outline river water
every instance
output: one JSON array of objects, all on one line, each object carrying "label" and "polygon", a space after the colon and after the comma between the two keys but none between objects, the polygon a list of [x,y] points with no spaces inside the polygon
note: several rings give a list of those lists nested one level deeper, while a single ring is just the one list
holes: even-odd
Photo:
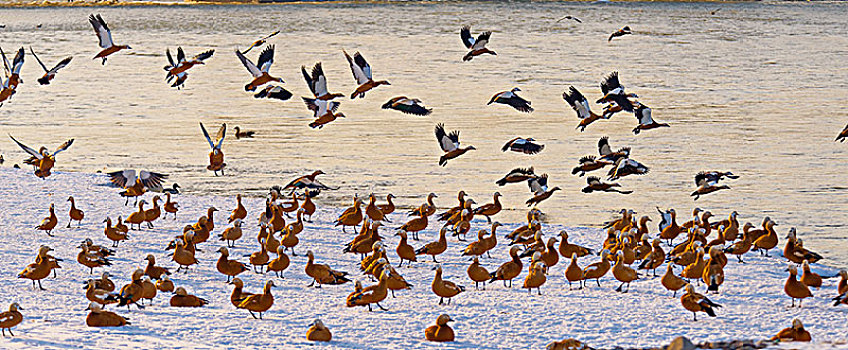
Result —
[{"label": "river water", "polygon": [[[489,202],[494,191],[502,192],[507,209],[497,219],[507,222],[522,221],[529,192],[525,184],[497,187],[493,182],[514,167],[535,166],[537,172],[550,174],[550,185],[564,188],[541,206],[550,222],[579,226],[599,225],[623,206],[656,216],[655,206],[677,208],[683,222],[696,204],[722,218],[735,209],[744,221],[759,223],[766,214],[779,223],[779,233],[796,226],[805,245],[827,256],[832,265],[848,264],[845,221],[848,197],[846,145],[832,141],[848,120],[848,36],[844,4],[827,2],[683,3],[528,3],[324,3],[257,6],[223,6],[0,9],[0,44],[8,54],[21,46],[32,46],[49,67],[68,54],[76,58],[49,86],[38,86],[35,80],[43,73],[29,54],[22,74],[24,81],[13,100],[0,107],[0,134],[12,134],[31,146],[56,145],[71,137],[77,140],[70,150],[58,156],[57,171],[92,171],[137,168],[167,173],[189,193],[263,194],[270,185],[283,184],[296,175],[322,169],[324,182],[342,189],[321,194],[320,205],[345,206],[354,193],[396,194],[400,206],[418,205],[429,191],[440,194],[437,205],[454,206],[456,191],[463,189],[480,203]],[[322,60],[331,90],[348,94],[356,87],[341,50],[361,51],[373,67],[374,77],[392,82],[369,93],[365,100],[343,100],[340,110],[348,116],[318,130],[308,128],[312,116],[298,97],[309,94],[298,69]],[[576,115],[559,96],[572,84],[593,101],[600,96],[598,81],[611,71],[620,71],[622,83],[652,109],[655,118],[672,126],[633,135],[634,117],[623,113],[578,132]],[[622,187],[636,191],[630,195],[579,192],[585,181],[569,172],[581,156],[595,154],[598,137],[609,135],[613,148],[632,146],[632,157],[652,168],[647,176],[622,178]],[[269,41],[278,47],[272,73],[283,78],[296,97],[288,101],[256,100],[242,88],[251,78],[231,51],[278,29],[283,32]],[[258,132],[256,139],[226,139],[227,176],[215,177],[205,169],[209,148],[198,127],[199,120],[212,127],[223,122]],[[180,45],[190,56],[212,47],[216,52],[206,65],[192,69],[185,89],[178,91],[164,83],[165,48]],[[105,67],[91,58],[100,50],[86,16],[100,12],[111,28],[116,43],[132,45],[132,50],[113,55]],[[478,148],[442,167],[436,165],[441,152],[432,133],[437,122],[461,131],[462,142]],[[692,201],[693,175],[701,170],[730,170],[742,177],[727,183],[733,188]],[[471,24],[474,32],[493,30],[489,48],[499,53],[464,62],[459,27]],[[417,117],[380,109],[381,103],[398,94],[418,98],[435,111],[428,117]],[[485,105],[494,93],[518,86],[536,110],[528,115],[502,105]],[[533,137],[547,147],[535,156],[500,152],[501,144],[516,136]],[[8,165],[25,157],[9,140],[0,144]],[[608,34],[627,24],[635,34],[607,42]],[[555,20],[566,15],[578,16],[584,23]]]}]

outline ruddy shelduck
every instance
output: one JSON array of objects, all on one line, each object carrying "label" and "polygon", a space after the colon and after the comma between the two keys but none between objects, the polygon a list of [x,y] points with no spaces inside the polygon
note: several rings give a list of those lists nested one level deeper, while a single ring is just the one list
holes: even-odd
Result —
[{"label": "ruddy shelduck", "polygon": [[448,322],[452,322],[453,320],[449,315],[443,314],[436,319],[436,324],[428,327],[424,331],[425,335],[425,339],[429,341],[442,342],[450,342],[454,341],[455,335],[453,330],[448,324]]},{"label": "ruddy shelduck", "polygon": [[18,303],[12,303],[9,307],[9,311],[4,312],[0,313],[0,330],[4,338],[5,336],[5,331],[8,330],[11,336],[14,336],[11,329],[19,324],[23,321],[23,316],[18,310],[23,310]]},{"label": "ruddy shelduck", "polygon": [[222,150],[222,144],[226,135],[226,123],[222,124],[218,131],[214,143],[201,121],[200,126],[204,136],[210,146],[211,150],[209,154],[209,164],[206,169],[213,171],[214,175],[217,177],[219,170],[223,176],[226,164],[224,161],[224,154]]},{"label": "ruddy shelduck", "polygon": [[358,51],[354,53],[353,57],[343,50],[343,52],[350,66],[353,75],[358,86],[350,97],[352,99],[365,97],[365,93],[381,85],[391,85],[388,81],[384,80],[374,81],[372,77],[372,70],[370,65]]},{"label": "ruddy shelduck", "polygon": [[686,293],[680,297],[682,306],[687,310],[693,313],[694,322],[697,322],[697,312],[704,312],[711,317],[717,317],[713,308],[720,308],[722,306],[713,302],[704,296],[695,292],[694,288],[690,283],[685,286]]},{"label": "ruddy shelduck", "polygon": [[238,308],[245,309],[249,311],[255,320],[257,318],[254,312],[259,314],[259,319],[262,319],[262,314],[270,309],[274,303],[274,297],[270,289],[275,286],[274,281],[270,280],[266,282],[266,283],[263,289],[263,293],[249,296],[242,300],[238,306]]},{"label": "ruddy shelduck", "polygon": [[103,50],[98,53],[93,59],[102,58],[102,64],[105,65],[108,56],[119,51],[132,48],[128,45],[115,45],[112,38],[111,31],[99,13],[96,15],[92,14],[89,17],[89,21],[93,27],[96,34],[97,34],[99,41],[99,45]]},{"label": "ruddy shelduck", "polygon": [[804,326],[801,321],[797,319],[793,319],[791,327],[783,329],[770,339],[771,340],[781,341],[802,342],[808,342],[812,341],[810,333],[804,328]]},{"label": "ruddy shelduck", "polygon": [[37,151],[23,144],[10,135],[8,136],[23,150],[32,156],[24,161],[24,163],[31,165],[35,168],[34,174],[38,177],[43,179],[51,175],[51,170],[55,164],[57,154],[68,149],[73,143],[75,139],[70,139],[58,147],[54,152],[50,153],[48,149],[43,146]]},{"label": "ruddy shelduck", "polygon": [[442,275],[443,271],[440,265],[437,265],[435,269],[436,271],[434,278],[431,285],[431,289],[433,293],[440,297],[439,305],[444,304],[444,299],[447,298],[447,304],[450,305],[451,299],[460,293],[465,291],[465,287],[442,279]]},{"label": "ruddy shelduck", "polygon": [[332,335],[330,331],[323,323],[320,319],[316,319],[310,326],[306,333],[307,340],[313,341],[317,341],[328,342],[332,340]]},{"label": "ruddy shelduck", "polygon": [[201,298],[194,295],[188,294],[184,287],[178,287],[175,291],[169,302],[171,307],[201,307],[206,305],[210,302],[207,299]]}]

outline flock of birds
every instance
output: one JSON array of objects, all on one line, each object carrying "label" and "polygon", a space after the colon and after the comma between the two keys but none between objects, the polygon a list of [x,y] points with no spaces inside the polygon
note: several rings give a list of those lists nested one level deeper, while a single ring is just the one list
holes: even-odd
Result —
[{"label": "flock of birds", "polygon": [[[515,168],[495,183],[500,186],[526,182],[530,190],[526,223],[505,235],[510,258],[491,272],[479,262],[500,246],[496,230],[503,225],[491,219],[502,210],[499,191],[494,193],[492,202],[479,205],[460,190],[457,205],[439,213],[432,192],[420,206],[399,217],[391,194],[378,206],[374,193],[369,195],[367,205],[358,195],[334,223],[345,232],[348,226],[359,232],[341,251],[359,255],[361,272],[377,282],[365,287],[358,280],[344,303],[350,307],[384,308],[380,303],[396,292],[412,288],[392,263],[380,230],[393,214],[395,220],[411,217],[393,231],[399,238],[392,260],[412,265],[428,254],[436,265],[430,289],[442,305],[467,289],[462,284],[444,279],[437,258],[448,249],[448,234],[461,243],[476,224],[474,218],[485,217],[491,227],[477,230],[476,240],[467,243],[462,255],[472,258],[466,274],[476,287],[501,281],[507,287],[526,270],[522,288],[541,294],[541,288],[561,258],[569,261],[563,272],[568,284],[577,283],[579,289],[590,287],[585,282],[611,278],[621,283],[615,291],[627,293],[632,282],[647,278],[666,265],[659,282],[674,295],[681,290],[680,305],[696,319],[699,311],[715,318],[719,305],[696,291],[692,283],[704,283],[707,293],[718,293],[725,277],[729,254],[741,258],[755,249],[765,256],[778,245],[777,224],[766,216],[759,228],[749,223],[740,226],[736,212],[717,222],[711,222],[712,213],[696,208],[691,220],[678,225],[675,209],[658,210],[661,220],[655,232],[648,227],[649,216],[636,217],[634,210],[622,209],[619,217],[605,224],[607,237],[590,248],[569,242],[566,230],[547,240],[543,238],[542,212],[535,206],[551,197],[560,187],[548,187],[548,174],[537,175],[533,168]],[[259,319],[274,306],[273,279],[267,281],[261,293],[247,293],[238,275],[249,271],[281,277],[291,264],[290,257],[301,243],[307,246],[305,272],[317,287],[352,282],[350,274],[321,263],[299,234],[308,227],[317,208],[313,198],[330,189],[316,178],[324,173],[319,170],[270,190],[264,208],[255,208],[260,229],[256,237],[257,248],[244,263],[230,256],[229,250],[245,236],[244,226],[249,214],[239,194],[227,220],[228,226],[217,232],[214,207],[166,244],[177,270],[157,265],[155,255],[145,256],[146,264],[130,273],[131,282],[117,289],[108,272],[86,282],[85,296],[90,304],[86,324],[96,328],[128,325],[127,318],[104,308],[109,305],[141,307],[160,293],[172,293],[169,304],[174,307],[203,307],[210,300],[190,294],[184,287],[177,287],[167,276],[197,266],[198,245],[218,240],[226,244],[218,248],[217,270],[233,288],[230,303]],[[82,242],[76,261],[93,273],[95,269],[107,269],[131,230],[153,229],[155,223],[171,213],[175,221],[180,207],[171,195],[179,193],[178,187],[162,188],[167,174],[147,171],[125,170],[107,174],[121,196],[135,199],[138,210],[114,221],[107,217],[103,233],[113,246],[95,245],[91,238]],[[633,113],[638,121],[633,134],[670,125],[653,120],[650,107],[639,102],[636,94],[626,92],[615,71],[600,82],[602,114],[593,112],[586,97],[572,85],[562,96],[578,115],[580,132],[595,121],[609,119],[620,111]],[[257,98],[288,100],[294,95],[280,85],[283,80],[270,74],[275,47],[266,43],[277,31],[234,53],[253,78],[243,87]],[[811,272],[810,265],[823,257],[806,249],[792,227],[787,236],[782,256],[803,269],[799,279],[796,265],[790,267],[784,290],[793,302],[812,297],[809,287],[821,288],[823,277]],[[607,181],[649,173],[649,168],[631,157],[630,147],[613,150],[606,136],[598,140],[598,155],[582,156],[571,174],[580,176],[609,166]],[[310,69],[300,68],[313,96],[301,98],[315,118],[308,126],[319,129],[341,117],[339,99],[347,95],[330,92],[320,61]],[[214,56],[212,49],[188,58],[179,46],[174,59],[167,48],[166,82],[179,89],[186,83],[189,70]],[[357,84],[349,99],[363,98],[373,89],[390,82],[373,79],[371,67],[361,53],[343,52]],[[33,287],[43,289],[41,281],[55,273],[63,259],[52,256],[50,246],[40,246],[34,260],[17,277],[31,280]],[[43,146],[37,151],[10,137],[30,158],[25,160],[40,179],[50,176],[58,154],[73,145],[73,138],[52,151]],[[434,133],[443,152],[438,163],[442,166],[476,148],[461,145],[459,131],[437,124]],[[210,147],[208,170],[223,176],[226,165],[222,146],[228,130],[223,123],[213,138],[201,122],[200,128]],[[11,99],[18,85],[26,51],[21,47],[10,64],[1,48],[6,75],[0,94],[0,102]],[[105,65],[108,57],[131,46],[114,44],[108,25],[99,14],[88,17],[103,49],[95,56]],[[729,172],[705,171],[695,175],[694,199],[729,187],[718,182],[739,177]],[[470,27],[461,28],[460,37],[468,51],[462,61],[497,53],[487,48],[492,32],[484,32],[473,38]],[[419,99],[397,96],[381,106],[421,117],[432,112]],[[518,87],[495,94],[488,103],[505,104],[520,112],[532,113],[531,102],[520,97]],[[450,315],[442,315],[424,331],[426,340],[453,341]],[[503,146],[502,150],[534,155],[545,149],[532,138],[515,137]],[[602,192],[632,193],[616,182],[607,182],[596,176],[589,176],[583,193]],[[798,319],[772,339],[810,341],[810,336]],[[17,302],[0,315],[0,330],[9,330],[24,320]],[[333,335],[319,319],[306,331],[308,340],[330,341]],[[37,81],[45,86],[55,79],[57,72],[73,60],[69,56],[49,70],[29,49],[46,73]],[[834,305],[848,304],[848,273],[842,269]],[[51,235],[59,222],[54,205],[37,229]],[[436,223],[438,238],[417,247],[409,243]],[[86,215],[69,196],[68,228],[74,220],[79,226]],[[609,40],[632,33],[628,26],[610,35]],[[253,49],[264,46],[255,62],[245,56]],[[157,193],[150,202],[140,198],[150,191],[163,192],[165,201]],[[253,137],[254,132],[236,129],[236,138]],[[599,256],[601,261],[581,265],[578,259]],[[848,138],[848,126],[836,140]],[[581,22],[578,18],[568,16],[561,18]]]}]

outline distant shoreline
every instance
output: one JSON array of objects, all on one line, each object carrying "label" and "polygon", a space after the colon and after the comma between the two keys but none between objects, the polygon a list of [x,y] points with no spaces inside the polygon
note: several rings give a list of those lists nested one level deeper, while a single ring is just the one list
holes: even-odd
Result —
[{"label": "distant shoreline", "polygon": [[[259,5],[282,4],[316,4],[320,3],[371,4],[376,3],[393,4],[424,3],[428,1],[378,1],[332,0],[303,1],[299,0],[197,0],[175,1],[136,1],[114,0],[93,1],[79,0],[68,1],[54,0],[21,0],[1,3],[0,8],[48,8],[53,7],[57,8],[68,7],[131,7],[154,6],[184,6],[207,5]],[[616,0],[611,2],[658,2],[691,3],[736,3],[759,2],[763,0]],[[570,0],[567,2],[600,2],[596,0]],[[552,0],[547,2],[564,2]],[[789,0],[785,2],[795,2]]]}]

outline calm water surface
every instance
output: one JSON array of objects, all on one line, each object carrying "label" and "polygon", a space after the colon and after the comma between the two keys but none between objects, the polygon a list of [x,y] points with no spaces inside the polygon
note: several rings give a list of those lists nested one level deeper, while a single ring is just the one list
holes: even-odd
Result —
[{"label": "calm water surface", "polygon": [[[31,146],[57,145],[69,137],[77,140],[72,149],[60,155],[57,170],[90,172],[131,167],[166,172],[189,193],[263,193],[268,187],[317,168],[326,171],[323,181],[343,190],[322,194],[323,205],[343,205],[353,193],[396,194],[400,205],[417,205],[429,191],[438,193],[440,206],[454,205],[454,193],[462,188],[482,204],[500,190],[509,209],[498,220],[516,222],[523,219],[528,190],[524,184],[498,188],[493,182],[515,166],[535,166],[537,172],[550,174],[550,184],[566,189],[541,205],[551,222],[573,225],[598,225],[623,206],[654,215],[656,206],[676,208],[681,215],[697,205],[722,217],[736,209],[745,221],[759,222],[765,214],[778,221],[781,234],[795,225],[806,245],[832,258],[831,265],[848,264],[846,232],[848,145],[831,141],[848,120],[848,37],[844,3],[798,3],[410,3],[114,8],[0,9],[0,43],[7,53],[18,47],[32,45],[49,66],[68,54],[76,57],[50,87],[35,84],[42,71],[28,55],[18,95],[0,108],[0,134],[12,133]],[[316,131],[307,127],[311,116],[298,97],[309,93],[298,69],[322,61],[332,90],[348,94],[356,87],[341,50],[362,51],[373,67],[375,78],[393,82],[356,101],[344,100],[340,109],[349,117]],[[673,126],[633,136],[634,117],[624,114],[577,132],[575,115],[559,95],[572,84],[593,101],[599,97],[598,80],[615,69],[621,73],[622,83],[653,109],[654,117]],[[614,147],[633,146],[632,157],[651,167],[650,175],[621,179],[623,187],[637,191],[630,195],[580,193],[585,180],[569,174],[580,155],[596,154],[596,141],[606,134]],[[271,41],[278,48],[272,73],[283,77],[296,97],[289,101],[256,100],[242,89],[250,77],[231,51],[277,29],[283,32]],[[215,177],[205,170],[208,148],[196,123],[215,125],[223,122],[259,132],[255,140],[226,140],[227,177]],[[174,90],[163,82],[164,49],[182,44],[190,56],[212,47],[217,52],[207,65],[193,69],[184,91]],[[438,121],[461,131],[463,142],[479,148],[443,168],[436,165],[440,152],[431,130]],[[112,29],[115,42],[130,44],[134,50],[112,56],[106,66],[90,59],[99,49],[86,17],[91,12],[101,13]],[[704,169],[731,170],[743,177],[729,183],[733,189],[692,201],[693,175]],[[490,48],[500,53],[466,62],[457,30],[468,23],[475,31],[493,30]],[[416,117],[379,109],[381,103],[398,94],[419,98],[435,111],[430,117]],[[492,93],[518,86],[537,110],[531,114],[521,114],[505,106],[485,106]],[[534,137],[547,147],[540,155],[530,156],[500,152],[501,144],[514,136]],[[9,141],[1,141],[0,152],[17,163],[24,155]],[[607,43],[608,34],[626,24],[636,33]],[[582,18],[583,24],[555,19],[568,14]]]}]

